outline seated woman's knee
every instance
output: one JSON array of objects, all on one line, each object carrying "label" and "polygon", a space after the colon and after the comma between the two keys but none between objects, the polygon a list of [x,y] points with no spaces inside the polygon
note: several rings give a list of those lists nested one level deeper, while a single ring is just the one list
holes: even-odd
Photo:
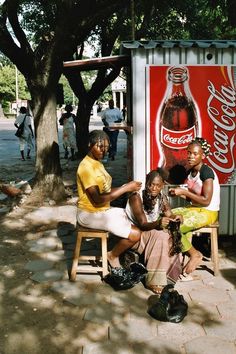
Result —
[{"label": "seated woman's knee", "polygon": [[140,240],[141,236],[141,230],[136,227],[137,226],[132,226],[131,231],[128,237],[129,240],[134,242],[138,242]]}]

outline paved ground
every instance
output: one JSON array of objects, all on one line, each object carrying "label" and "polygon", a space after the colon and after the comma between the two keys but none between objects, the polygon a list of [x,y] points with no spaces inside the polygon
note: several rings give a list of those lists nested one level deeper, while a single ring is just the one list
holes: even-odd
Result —
[{"label": "paved ground", "polygon": [[[189,306],[188,316],[181,323],[177,324],[160,322],[153,319],[147,314],[147,306],[153,299],[154,295],[140,284],[127,291],[116,292],[106,284],[102,282],[100,276],[96,274],[78,274],[76,283],[69,282],[67,271],[71,262],[75,241],[75,223],[76,207],[72,200],[71,205],[56,207],[44,206],[28,213],[16,210],[7,216],[4,221],[4,226],[14,227],[14,223],[18,223],[18,227],[24,228],[26,223],[36,224],[44,222],[44,231],[33,234],[26,234],[28,254],[28,261],[22,266],[28,272],[32,288],[34,283],[39,283],[50,289],[50,296],[43,298],[41,303],[35,291],[28,291],[27,302],[32,305],[32,311],[36,311],[42,307],[49,309],[54,296],[60,296],[65,304],[69,304],[78,310],[76,322],[68,323],[66,327],[55,326],[55,333],[47,333],[63,343],[65,337],[71,338],[71,332],[75,334],[64,349],[64,353],[102,354],[111,353],[118,354],[139,353],[149,354],[153,353],[166,354],[231,354],[236,353],[236,274],[235,269],[236,257],[235,246],[231,239],[225,239],[220,241],[220,275],[216,278],[203,266],[195,272],[201,279],[196,281],[181,283],[177,283],[176,288],[184,296]],[[119,153],[117,159],[113,162],[108,161],[103,163],[113,176],[116,185],[125,181],[127,164],[126,155],[126,135],[121,133],[119,143]],[[25,354],[40,353],[37,349],[38,344],[36,338],[28,338],[32,345],[28,351],[18,351],[19,345],[8,342],[8,350],[0,354]],[[98,253],[98,245],[94,242],[84,245],[84,253],[90,248]],[[57,222],[57,227],[50,228],[52,221]],[[205,262],[205,266],[210,266],[210,262]],[[49,351],[45,347],[45,352],[54,353]],[[13,242],[13,236],[9,242]],[[17,337],[20,343],[21,338]]]}]

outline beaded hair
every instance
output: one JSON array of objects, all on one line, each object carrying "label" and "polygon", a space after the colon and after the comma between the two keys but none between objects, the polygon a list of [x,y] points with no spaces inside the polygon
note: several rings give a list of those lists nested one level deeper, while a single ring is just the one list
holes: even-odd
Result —
[{"label": "beaded hair", "polygon": [[211,154],[210,150],[211,146],[207,141],[206,139],[199,137],[197,137],[195,138],[191,141],[189,145],[195,144],[199,145],[202,149],[205,155],[207,156]]}]

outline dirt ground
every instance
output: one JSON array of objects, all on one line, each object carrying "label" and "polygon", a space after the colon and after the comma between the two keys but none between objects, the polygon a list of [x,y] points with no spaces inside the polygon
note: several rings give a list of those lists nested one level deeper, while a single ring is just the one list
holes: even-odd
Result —
[{"label": "dirt ground", "polygon": [[[30,196],[24,195],[23,197],[7,198],[0,201],[1,208],[7,207],[10,211],[9,212],[0,214],[0,336],[0,354],[22,354],[47,353],[51,354],[56,353],[77,353],[72,350],[70,344],[74,337],[78,322],[82,315],[82,310],[78,307],[63,302],[63,299],[56,293],[49,290],[48,286],[41,283],[36,283],[30,279],[30,272],[24,269],[25,264],[32,259],[32,254],[26,244],[29,240],[36,239],[42,236],[43,232],[57,227],[56,223],[46,224],[39,220],[38,224],[33,226],[29,223],[21,224],[21,218],[16,215],[24,215],[33,210],[35,206],[24,206]],[[13,166],[9,166],[5,164],[1,166],[1,180],[7,183],[22,180],[20,177],[33,176],[34,164],[32,160],[27,161],[23,164],[20,160]],[[73,203],[73,199],[75,182],[75,172],[77,167],[78,161],[68,163],[64,160],[62,163],[64,180],[71,194],[66,203]],[[50,200],[46,200],[44,205],[50,205]]]},{"label": "dirt ground", "polygon": [[[32,211],[37,209],[40,205],[29,205],[30,195],[24,194],[20,197],[10,198],[0,194],[4,199],[0,198],[0,354],[81,354],[81,349],[76,340],[80,332],[86,339],[89,333],[94,333],[95,337],[101,333],[100,325],[93,328],[93,324],[82,320],[86,311],[84,307],[76,306],[66,301],[61,294],[51,290],[50,284],[34,282],[31,278],[32,272],[24,268],[27,263],[38,257],[30,252],[27,243],[32,240],[36,240],[43,237],[44,233],[58,228],[58,221],[38,220],[37,224],[25,221],[25,216]],[[1,139],[0,140],[0,182],[16,184],[22,181],[29,181],[34,175],[34,158],[23,162],[19,159],[18,152],[13,150],[11,159],[2,158]],[[75,205],[77,200],[76,179],[76,172],[79,161],[66,161],[61,150],[61,164],[63,172],[63,179],[69,197],[62,205]],[[116,171],[117,177],[113,178],[114,185],[120,181],[120,175],[123,176],[123,168],[126,172],[126,162],[125,159]],[[53,202],[47,198],[42,205],[53,208]],[[122,150],[120,157],[126,153]],[[122,141],[126,142],[125,134]]]},{"label": "dirt ground", "polygon": [[[79,332],[86,333],[88,328],[95,336],[101,332],[92,328],[93,324],[82,321],[85,311],[83,307],[75,306],[65,301],[59,293],[53,292],[48,284],[36,282],[30,279],[31,273],[25,269],[25,265],[36,257],[29,249],[27,242],[41,238],[47,230],[57,229],[58,221],[50,221],[38,220],[37,224],[33,225],[29,222],[25,222],[25,216],[33,210],[37,210],[38,205],[29,205],[30,195],[24,193],[22,197],[8,198],[0,193],[0,354],[77,354],[82,353],[76,340]],[[30,180],[34,175],[34,152],[31,160],[20,161],[18,142],[14,135],[15,128],[11,120],[0,121],[0,182],[12,184]],[[64,154],[63,148],[60,144],[60,156],[64,183],[68,192],[68,198],[63,205],[75,205],[77,196],[76,185],[76,171],[79,161],[68,161],[63,158]],[[125,155],[126,135],[121,133],[120,148],[120,156]],[[122,175],[127,168],[126,159],[121,163],[116,171],[116,175]],[[93,121],[92,129],[98,129],[102,121],[98,119]],[[44,201],[43,206],[53,206],[53,202],[49,199]],[[118,180],[113,176],[114,186]],[[88,326],[81,329],[82,324]]]}]

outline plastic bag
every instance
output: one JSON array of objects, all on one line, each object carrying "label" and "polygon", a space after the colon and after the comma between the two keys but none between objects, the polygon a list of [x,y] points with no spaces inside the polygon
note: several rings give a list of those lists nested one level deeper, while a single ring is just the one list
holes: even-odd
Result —
[{"label": "plastic bag", "polygon": [[187,302],[185,301],[183,296],[179,294],[172,284],[169,284],[164,287],[159,299],[157,296],[157,301],[148,308],[148,314],[152,317],[160,321],[178,323],[182,321],[187,314],[188,306]]},{"label": "plastic bag", "polygon": [[114,290],[126,290],[131,288],[144,279],[145,275],[147,272],[146,268],[140,263],[135,262],[130,264],[130,268],[128,269],[122,268],[112,268],[110,273],[106,275],[103,279],[106,283],[110,285]]}]

